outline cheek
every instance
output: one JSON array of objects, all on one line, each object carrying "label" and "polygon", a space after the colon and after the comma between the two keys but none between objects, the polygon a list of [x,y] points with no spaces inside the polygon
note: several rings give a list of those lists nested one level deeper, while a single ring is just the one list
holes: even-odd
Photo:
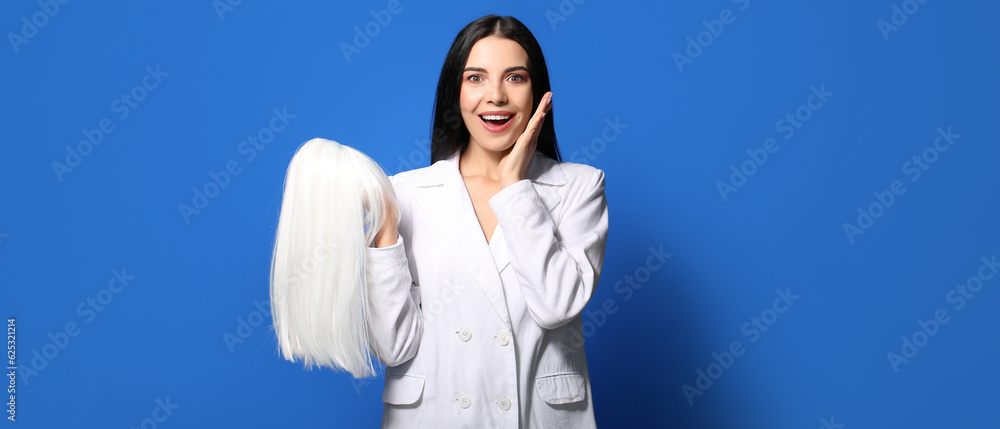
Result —
[{"label": "cheek", "polygon": [[533,104],[533,93],[530,87],[521,87],[516,91],[512,91],[514,105],[515,103],[519,111],[526,112],[528,117],[530,117]]},{"label": "cheek", "polygon": [[461,112],[462,112],[463,116],[472,114],[477,108],[479,103],[480,95],[474,90],[467,89],[467,87],[463,86],[460,92],[459,100]]},{"label": "cheek", "polygon": [[471,130],[479,123],[480,119],[475,113],[480,107],[483,97],[483,89],[463,85],[461,89],[459,98],[461,113],[467,128]]}]

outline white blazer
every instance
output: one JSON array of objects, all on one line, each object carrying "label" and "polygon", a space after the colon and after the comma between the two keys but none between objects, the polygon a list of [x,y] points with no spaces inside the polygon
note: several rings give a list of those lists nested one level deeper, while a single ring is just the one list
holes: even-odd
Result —
[{"label": "white blazer", "polygon": [[603,171],[586,165],[556,161],[536,152],[530,162],[526,179],[506,187],[488,201],[499,223],[490,242],[486,241],[458,167],[458,156],[391,177],[401,212],[397,243],[387,248],[368,248],[366,271],[369,281],[371,348],[386,367],[382,428],[596,428],[580,316],[598,284],[606,245],[608,218]]}]

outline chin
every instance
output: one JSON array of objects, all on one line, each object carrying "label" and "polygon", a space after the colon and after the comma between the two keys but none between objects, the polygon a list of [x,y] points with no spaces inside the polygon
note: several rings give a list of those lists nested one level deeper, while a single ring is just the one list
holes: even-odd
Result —
[{"label": "chin", "polygon": [[475,140],[485,150],[493,152],[503,152],[508,150],[513,147],[516,142],[516,139],[508,137],[490,136],[478,136]]}]

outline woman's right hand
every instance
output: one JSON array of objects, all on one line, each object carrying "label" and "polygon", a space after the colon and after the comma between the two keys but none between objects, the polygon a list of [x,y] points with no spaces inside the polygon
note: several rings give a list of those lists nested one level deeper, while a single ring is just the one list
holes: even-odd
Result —
[{"label": "woman's right hand", "polygon": [[382,227],[376,235],[374,246],[379,248],[392,246],[397,243],[398,232],[397,227],[398,222],[397,209],[388,199],[383,199],[383,211],[384,217]]}]

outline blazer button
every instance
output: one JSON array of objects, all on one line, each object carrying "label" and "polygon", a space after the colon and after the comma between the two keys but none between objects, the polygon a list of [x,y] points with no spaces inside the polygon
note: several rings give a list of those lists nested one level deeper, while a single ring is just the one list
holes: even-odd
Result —
[{"label": "blazer button", "polygon": [[497,401],[497,405],[501,410],[506,411],[510,409],[511,407],[511,403],[510,399],[505,396],[501,396]]},{"label": "blazer button", "polygon": [[467,327],[463,327],[456,331],[458,333],[459,337],[463,342],[467,342],[471,339],[472,335],[471,329]]},{"label": "blazer button", "polygon": [[498,342],[501,346],[505,346],[509,344],[510,340],[510,334],[505,330],[501,330],[496,337]]},{"label": "blazer button", "polygon": [[471,399],[469,395],[465,394],[460,394],[457,399],[458,403],[461,408],[466,409],[470,407],[471,405]]}]

